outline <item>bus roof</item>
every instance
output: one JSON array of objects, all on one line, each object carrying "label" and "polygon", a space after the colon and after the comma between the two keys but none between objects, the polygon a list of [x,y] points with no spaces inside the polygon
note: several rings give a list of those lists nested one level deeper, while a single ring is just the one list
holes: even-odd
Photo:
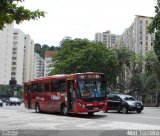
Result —
[{"label": "bus roof", "polygon": [[40,77],[36,79],[26,82],[23,83],[33,82],[47,80],[47,79],[50,80],[48,79],[59,78],[65,78],[69,76],[74,76],[82,74],[102,74],[104,73],[94,72],[82,72],[84,73],[79,73],[65,74],[60,74],[49,76],[44,77]]}]

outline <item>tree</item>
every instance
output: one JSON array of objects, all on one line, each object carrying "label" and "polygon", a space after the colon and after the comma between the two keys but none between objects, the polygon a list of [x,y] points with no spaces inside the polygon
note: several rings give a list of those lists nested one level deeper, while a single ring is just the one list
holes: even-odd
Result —
[{"label": "tree", "polygon": [[49,47],[49,46],[45,44],[41,46],[40,44],[36,43],[34,46],[35,52],[39,54],[42,58],[44,58],[45,52],[45,51],[49,50],[47,51],[56,51],[60,48],[53,46]]},{"label": "tree", "polygon": [[126,76],[127,74],[130,75],[129,73],[131,72],[129,71],[131,68],[131,64],[133,61],[134,57],[134,53],[126,48],[127,47],[123,47],[115,50],[116,52],[117,68],[117,75],[118,79],[117,88],[119,88],[121,91],[127,89],[128,85],[128,81],[126,80],[129,76],[128,77]]},{"label": "tree", "polygon": [[45,12],[43,11],[38,10],[32,11],[29,10],[24,8],[23,6],[18,6],[18,2],[22,2],[25,0],[1,0],[0,5],[0,30],[2,30],[5,26],[5,24],[10,24],[14,21],[18,24],[24,21],[24,20],[28,20],[28,21],[32,19],[35,20],[39,19],[42,15],[43,18],[45,16]]},{"label": "tree", "polygon": [[150,33],[154,33],[155,31],[155,36],[154,45],[153,45],[155,53],[160,63],[160,0],[157,0],[157,5],[155,7],[155,13],[156,13],[154,17],[153,16],[152,21],[150,25],[149,26],[149,31]]},{"label": "tree", "polygon": [[75,40],[69,39],[65,39],[61,42],[61,46],[60,49],[57,53],[57,56],[54,58],[53,59],[55,63],[51,66],[54,67],[54,68],[50,74],[71,73],[88,72],[92,71],[93,72],[100,72],[105,73],[107,79],[107,83],[110,84],[116,81],[116,77],[115,68],[116,67],[114,62],[116,62],[114,57],[113,56],[110,52],[104,45],[92,42],[86,39],[73,39]]},{"label": "tree", "polygon": [[145,95],[152,92],[157,92],[159,89],[159,85],[160,85],[158,81],[157,76],[156,74],[148,74],[150,75],[142,74],[136,74],[131,78],[130,85],[131,91],[130,93],[132,94],[136,92],[137,92],[137,95]]},{"label": "tree", "polygon": [[156,73],[156,68],[155,70],[156,66],[155,68],[156,63],[158,63],[157,56],[156,58],[155,52],[151,51],[149,53],[148,51],[145,55],[145,72],[147,75],[152,73]]}]

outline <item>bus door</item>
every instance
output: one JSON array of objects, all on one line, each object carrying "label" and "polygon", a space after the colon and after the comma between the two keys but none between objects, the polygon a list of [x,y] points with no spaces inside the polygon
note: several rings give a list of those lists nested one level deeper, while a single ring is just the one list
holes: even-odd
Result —
[{"label": "bus door", "polygon": [[68,90],[67,96],[68,100],[68,111],[72,111],[73,109],[74,95],[75,97],[74,93],[75,95],[74,88],[74,80],[67,80],[67,84],[68,86],[67,90]]},{"label": "bus door", "polygon": [[31,107],[31,87],[29,83],[27,86],[27,104],[29,110]]},{"label": "bus door", "polygon": [[43,94],[44,100],[44,106],[45,110],[50,111],[51,110],[50,107],[50,101],[51,103],[50,98],[51,100],[50,95],[50,82],[48,81],[46,82],[44,82],[44,90]]}]

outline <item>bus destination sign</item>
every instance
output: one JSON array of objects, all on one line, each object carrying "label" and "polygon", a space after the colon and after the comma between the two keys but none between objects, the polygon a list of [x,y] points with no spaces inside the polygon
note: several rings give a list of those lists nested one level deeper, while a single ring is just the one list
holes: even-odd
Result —
[{"label": "bus destination sign", "polygon": [[97,79],[102,78],[102,75],[98,74],[83,74],[78,76],[80,77],[78,78],[83,79]]}]

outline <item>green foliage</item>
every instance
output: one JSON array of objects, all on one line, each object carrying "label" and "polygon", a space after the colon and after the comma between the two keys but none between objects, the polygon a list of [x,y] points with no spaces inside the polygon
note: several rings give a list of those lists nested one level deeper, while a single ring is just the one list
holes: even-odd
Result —
[{"label": "green foliage", "polygon": [[159,87],[160,83],[158,82],[157,75],[155,74],[148,74],[150,75],[142,74],[135,74],[131,79],[130,83],[131,93],[134,94],[132,93],[136,92],[140,95],[146,94],[148,93],[155,92],[159,90]]},{"label": "green foliage", "polygon": [[24,21],[24,20],[28,20],[28,21],[32,19],[32,20],[36,20],[40,18],[40,17],[44,17],[45,16],[45,12],[43,11],[38,10],[40,9],[33,11],[28,10],[30,9],[26,9],[22,6],[17,6],[18,2],[22,2],[25,0],[1,0],[0,5],[0,30],[2,30],[5,26],[5,24],[10,24],[14,21],[18,24]]},{"label": "green foliage", "polygon": [[10,86],[8,85],[0,85],[0,96],[9,96],[10,92]]},{"label": "green foliage", "polygon": [[34,47],[35,52],[39,54],[43,59],[44,57],[45,51],[49,50],[50,51],[56,51],[60,48],[53,46],[49,47],[48,45],[43,45],[41,46],[40,44],[36,43]]},{"label": "green foliage", "polygon": [[155,68],[156,63],[159,63],[155,54],[155,52],[151,51],[149,52],[147,52],[145,56],[145,72],[147,75],[152,73],[156,73],[156,69],[155,71],[156,66]]},{"label": "green foliage", "polygon": [[115,49],[116,60],[117,66],[115,70],[116,73],[117,71],[117,77],[118,81],[116,82],[118,82],[117,86],[119,89],[124,91],[124,90],[129,88],[127,88],[128,86],[128,81],[125,79],[127,79],[127,75],[126,77],[125,73],[128,69],[128,73],[130,72],[131,66],[135,56],[134,56],[135,54],[131,51],[125,47],[122,47],[118,49]]},{"label": "green foliage", "polygon": [[68,39],[64,39],[61,43],[61,45],[60,49],[57,53],[57,55],[55,59],[55,63],[51,66],[55,68],[53,70],[50,74],[69,73],[90,72],[88,71],[96,72],[100,72],[105,73],[108,83],[108,84],[115,83],[116,81],[116,75],[114,69],[114,67],[116,67],[114,52],[110,52],[104,45],[98,43],[90,42],[89,40],[85,39],[73,39],[75,40]]},{"label": "green foliage", "polygon": [[154,17],[153,16],[151,24],[149,26],[149,31],[150,33],[154,33],[155,31],[155,37],[154,46],[154,50],[156,54],[159,61],[160,63],[160,0],[157,0],[157,5],[155,7],[155,13],[156,13]]},{"label": "green foliage", "polygon": [[133,62],[132,67],[132,74],[135,75],[133,74],[137,74],[141,73],[143,68],[141,67],[143,67],[144,57],[142,54],[136,54],[135,53]]}]

